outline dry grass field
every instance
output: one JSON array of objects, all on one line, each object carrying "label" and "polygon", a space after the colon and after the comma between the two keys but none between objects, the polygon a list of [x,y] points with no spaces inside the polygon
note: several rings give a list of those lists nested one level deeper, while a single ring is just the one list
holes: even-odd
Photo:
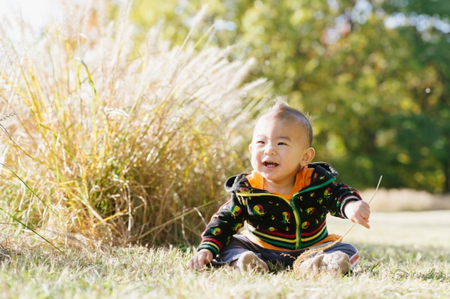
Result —
[{"label": "dry grass field", "polygon": [[[353,243],[360,249],[361,257],[359,264],[351,276],[339,277],[325,274],[314,277],[299,278],[289,271],[274,271],[269,274],[244,274],[225,268],[196,272],[185,269],[185,263],[192,254],[192,248],[182,248],[110,247],[85,240],[73,241],[63,248],[64,255],[51,248],[33,234],[4,226],[0,235],[1,253],[0,298],[191,298],[380,298],[450,298],[450,292],[450,241],[448,233],[450,226],[450,211],[428,211],[420,212],[372,213],[370,230],[356,226],[345,236],[345,241]],[[330,232],[344,234],[352,224],[342,219],[329,218]]]}]

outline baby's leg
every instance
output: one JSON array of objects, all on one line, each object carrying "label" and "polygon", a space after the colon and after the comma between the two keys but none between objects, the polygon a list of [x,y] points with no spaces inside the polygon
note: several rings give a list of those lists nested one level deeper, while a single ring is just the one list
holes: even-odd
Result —
[{"label": "baby's leg", "polygon": [[359,258],[359,254],[357,250],[353,245],[346,243],[338,242],[333,246],[324,250],[324,252],[319,253],[309,258],[298,264],[294,265],[294,271],[298,273],[316,273],[322,271],[331,271],[343,274],[347,274],[353,270],[356,265]]},{"label": "baby's leg", "polygon": [[[348,261],[348,266],[349,267],[347,271],[343,272],[346,273],[350,270],[352,272],[355,266],[356,266],[360,256],[358,250],[352,245],[351,244],[342,242],[338,242],[333,246],[329,248],[327,248],[324,252],[332,257],[334,257],[328,262],[333,263],[333,259],[338,264],[342,258]],[[341,259],[338,259],[339,255]],[[339,254],[334,254],[337,253]],[[344,256],[346,255],[347,257]]]},{"label": "baby's leg", "polygon": [[256,256],[256,254],[251,251],[247,251],[243,253],[242,253],[238,259],[230,263],[230,264],[233,268],[238,269],[242,272],[267,272],[269,271],[268,267],[266,263]]},{"label": "baby's leg", "polygon": [[234,235],[229,244],[223,248],[221,252],[215,257],[211,263],[215,266],[219,266],[228,264],[229,265],[236,269],[238,269],[242,272],[247,271],[268,272],[268,267],[266,263],[260,258],[260,251],[258,246],[256,246],[243,236],[239,235]]}]

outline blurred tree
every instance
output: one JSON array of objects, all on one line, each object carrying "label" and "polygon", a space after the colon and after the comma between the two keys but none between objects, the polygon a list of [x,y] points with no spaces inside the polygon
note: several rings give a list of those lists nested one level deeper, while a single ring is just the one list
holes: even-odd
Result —
[{"label": "blurred tree", "polygon": [[448,1],[442,0],[376,0],[371,0],[370,3],[376,7],[382,9],[389,14],[403,13],[408,14],[412,13],[417,15],[428,16],[438,16],[442,18],[450,18],[450,6],[448,5]]},{"label": "blurred tree", "polygon": [[411,161],[406,166],[411,178],[409,184],[416,183],[420,187],[435,191],[450,192],[450,126],[450,89],[447,84],[450,80],[450,52],[449,41],[450,25],[449,21],[450,7],[446,1],[434,0],[430,1],[418,0],[388,0],[384,1],[373,1],[375,10],[389,13],[385,19],[385,26],[398,32],[407,45],[408,60],[396,68],[404,72],[406,88],[409,94],[408,102],[403,101],[403,106],[413,107],[412,111],[402,114],[394,125],[399,130],[395,142],[403,148],[403,160]]},{"label": "blurred tree", "polygon": [[328,161],[343,171],[341,179],[360,188],[374,186],[380,175],[384,176],[383,186],[390,188],[403,187],[450,192],[450,102],[449,26],[450,7],[445,1],[413,0],[322,0],[314,1],[298,0],[264,1],[236,0],[174,1],[151,1],[135,0],[131,15],[143,32],[160,19],[165,21],[165,34],[175,43],[181,44],[189,31],[190,24],[202,4],[208,4],[208,19],[197,33],[197,38],[206,32],[211,24],[215,24],[215,35],[208,41],[222,46],[238,41],[242,45],[231,54],[253,56],[258,60],[252,75],[266,77],[274,82],[274,93],[288,95],[289,102],[312,115],[316,139],[314,145],[318,151],[318,159]]},{"label": "blurred tree", "polygon": [[[450,95],[450,89],[449,85],[450,79],[450,51],[449,42],[443,34],[436,29],[430,29],[419,31],[413,26],[398,28],[403,37],[408,36],[409,53],[414,63],[414,68],[410,70],[407,86],[416,108],[413,114],[403,115],[403,119],[398,123],[399,133],[397,142],[402,145],[407,153],[412,157],[410,171],[417,182],[442,190],[446,193],[450,192]],[[407,140],[404,135],[410,136]]]}]

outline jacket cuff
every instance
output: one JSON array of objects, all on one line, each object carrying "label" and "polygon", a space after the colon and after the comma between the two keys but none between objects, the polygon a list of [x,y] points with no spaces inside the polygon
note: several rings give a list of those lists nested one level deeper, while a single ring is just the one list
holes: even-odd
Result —
[{"label": "jacket cuff", "polygon": [[360,201],[361,199],[361,198],[354,196],[349,196],[344,199],[341,204],[341,208],[340,210],[341,214],[344,218],[348,219],[344,211],[345,211],[345,207],[348,202],[353,201]]},{"label": "jacket cuff", "polygon": [[197,251],[199,251],[203,249],[206,249],[212,252],[213,256],[216,256],[220,251],[220,249],[215,244],[211,244],[208,242],[207,242],[200,244],[200,245],[197,249]]}]

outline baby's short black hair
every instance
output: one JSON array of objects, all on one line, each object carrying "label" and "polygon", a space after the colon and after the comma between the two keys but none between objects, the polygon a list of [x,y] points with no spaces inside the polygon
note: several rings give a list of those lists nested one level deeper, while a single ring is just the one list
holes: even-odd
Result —
[{"label": "baby's short black hair", "polygon": [[311,146],[313,139],[313,132],[311,124],[309,120],[303,113],[296,109],[288,105],[284,97],[276,97],[274,100],[275,104],[259,117],[260,118],[268,114],[272,114],[278,119],[294,119],[298,121],[304,129],[306,134],[308,138],[309,146]]}]

